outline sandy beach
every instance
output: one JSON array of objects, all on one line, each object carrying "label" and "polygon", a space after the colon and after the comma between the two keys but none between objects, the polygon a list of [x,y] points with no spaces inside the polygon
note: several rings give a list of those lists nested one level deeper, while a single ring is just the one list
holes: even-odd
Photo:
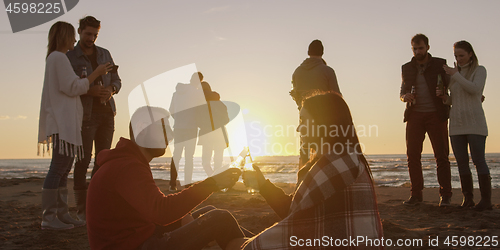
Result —
[{"label": "sandy beach", "polygon": [[[424,203],[414,207],[408,207],[401,204],[409,196],[409,187],[378,187],[376,190],[381,218],[383,222],[385,243],[391,241],[393,245],[386,249],[497,249],[493,247],[500,234],[500,189],[494,189],[492,200],[495,205],[492,211],[477,212],[458,208],[462,197],[460,190],[454,190],[452,201],[453,207],[443,208],[438,207],[438,190],[433,188],[424,189]],[[43,179],[37,178],[26,179],[0,179],[0,249],[89,249],[86,227],[82,227],[64,231],[40,230],[41,214],[41,190]],[[240,182],[233,189],[225,193],[221,192],[215,193],[201,205],[213,205],[219,208],[226,209],[233,213],[240,224],[255,233],[259,232],[277,222],[278,218],[259,194],[252,195],[248,194]],[[164,180],[156,180],[157,184],[163,192],[168,193],[168,182]],[[401,244],[421,241],[424,246],[395,246],[399,240]],[[70,212],[75,216],[74,199],[72,192],[70,192],[69,201],[71,208]],[[287,192],[292,192],[293,184],[278,184]],[[476,186],[475,193],[477,203],[479,200],[479,191]],[[72,180],[68,180],[68,188],[73,186]],[[220,249],[216,245],[205,249]],[[449,245],[445,244],[448,237]],[[429,247],[429,240],[433,244]]]}]

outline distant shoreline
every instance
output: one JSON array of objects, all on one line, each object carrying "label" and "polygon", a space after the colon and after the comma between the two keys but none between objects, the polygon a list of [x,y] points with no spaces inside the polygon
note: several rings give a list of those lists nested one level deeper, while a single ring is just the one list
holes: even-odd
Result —
[{"label": "distant shoreline", "polygon": [[[434,238],[439,237],[441,244],[439,248],[454,249],[477,249],[473,247],[445,247],[442,242],[449,236],[467,237],[472,236],[478,237],[493,236],[500,236],[500,189],[493,190],[492,201],[495,205],[492,211],[477,212],[469,209],[458,209],[461,199],[460,190],[454,188],[452,200],[453,207],[441,208],[437,206],[439,197],[437,188],[425,188],[423,192],[424,201],[420,206],[408,207],[401,203],[409,197],[409,188],[401,187],[376,187],[377,201],[384,232],[384,238],[391,239],[394,243],[398,239],[422,239],[424,243],[428,241],[429,237]],[[3,225],[0,229],[0,241],[3,249],[65,249],[80,250],[89,249],[86,226],[65,231],[40,230],[41,214],[41,190],[43,183],[43,178],[30,178],[18,179],[0,179],[0,221]],[[213,205],[222,209],[226,209],[232,213],[241,225],[257,234],[280,220],[259,194],[253,195],[247,194],[242,183],[237,183],[233,189],[225,193],[216,192],[200,205]],[[162,180],[154,180],[161,191],[168,195],[168,181]],[[295,185],[288,183],[277,183],[287,194],[293,191]],[[70,206],[70,212],[74,217],[75,207],[73,192],[69,192],[68,202]],[[73,180],[68,178],[68,188],[72,190]],[[476,201],[479,201],[479,191],[475,189]],[[218,246],[204,248],[212,250],[220,250]],[[409,249],[409,247],[391,247],[390,249]],[[424,245],[425,250],[430,247]]]},{"label": "distant shoreline", "polygon": [[[39,156],[41,157],[29,158],[0,158],[0,162],[2,160],[41,160],[46,159],[50,160],[52,156],[47,156],[43,157]],[[373,156],[402,156],[406,157],[405,153],[398,154],[398,153],[391,154],[393,153],[389,153],[387,154],[364,154],[368,157]],[[299,157],[299,155],[264,155],[260,156],[253,156],[254,158],[269,157]],[[485,153],[487,158],[488,155],[499,154],[500,154],[500,152],[487,152],[489,153]],[[172,157],[170,156],[162,156],[155,159],[169,159]],[[424,153],[426,154],[422,154],[422,156],[433,156],[433,154],[431,153]],[[453,153],[450,153],[449,157],[450,157],[454,159],[454,157]],[[228,158],[231,156],[224,156],[224,158]],[[200,156],[194,156],[197,157],[202,157]]]}]

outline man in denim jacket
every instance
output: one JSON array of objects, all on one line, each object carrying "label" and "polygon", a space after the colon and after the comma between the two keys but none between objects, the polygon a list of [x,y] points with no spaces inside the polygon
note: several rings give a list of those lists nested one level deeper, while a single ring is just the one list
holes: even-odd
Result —
[{"label": "man in denim jacket", "polygon": [[[121,87],[121,81],[116,70],[101,76],[91,83],[89,91],[84,95],[80,96],[84,112],[82,128],[82,136],[84,152],[84,157],[75,163],[74,176],[74,184],[75,198],[78,210],[77,215],[80,220],[85,220],[85,210],[87,186],[86,179],[87,169],[92,157],[93,144],[95,140],[95,157],[102,149],[110,149],[114,131],[114,117],[116,113],[116,109],[115,102],[112,96],[118,93]],[[99,65],[109,62],[114,65],[113,60],[109,51],[95,45],[95,41],[98,35],[100,27],[100,21],[91,16],[87,16],[79,20],[79,26],[78,31],[80,40],[72,51],[68,52],[67,55],[76,74],[81,76],[84,68],[89,75]],[[99,166],[94,163],[92,175],[98,170]]]}]

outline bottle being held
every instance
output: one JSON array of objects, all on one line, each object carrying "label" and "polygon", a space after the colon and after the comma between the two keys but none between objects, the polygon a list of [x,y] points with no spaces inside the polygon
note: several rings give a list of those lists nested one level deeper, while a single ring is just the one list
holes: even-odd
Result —
[{"label": "bottle being held", "polygon": [[254,170],[252,161],[251,161],[242,166],[242,173],[243,182],[247,188],[247,192],[252,195],[259,191],[259,184],[257,178],[257,172]]},{"label": "bottle being held", "polygon": [[411,105],[415,105],[416,103],[416,87],[414,86],[412,86],[411,90],[411,94],[412,94],[414,99],[413,100],[411,104]]},{"label": "bottle being held", "polygon": [[[229,165],[229,168],[236,168],[241,169],[245,166],[246,162],[246,157],[248,154],[248,147],[244,147],[244,148],[240,153],[236,159]],[[227,192],[228,188],[225,188],[220,191]],[[215,173],[214,174],[215,176]]]},{"label": "bottle being held", "polygon": [[439,96],[443,96],[445,92],[443,81],[441,75],[441,74],[438,75],[437,86],[438,90],[442,91],[441,92]]},{"label": "bottle being held", "polygon": [[86,67],[83,67],[82,70],[80,78],[83,78],[81,79],[86,78],[87,78],[87,71]]},{"label": "bottle being held", "polygon": [[[102,98],[101,96],[100,101],[100,102],[102,105],[106,105],[106,98]],[[96,85],[98,86],[102,86],[100,87],[103,88],[103,84],[101,80],[100,80],[98,81],[97,81]]]}]

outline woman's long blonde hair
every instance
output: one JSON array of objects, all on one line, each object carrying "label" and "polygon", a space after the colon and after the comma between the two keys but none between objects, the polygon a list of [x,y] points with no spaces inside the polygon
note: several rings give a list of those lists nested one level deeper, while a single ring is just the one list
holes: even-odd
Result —
[{"label": "woman's long blonde hair", "polygon": [[48,42],[46,59],[53,51],[55,51],[62,46],[64,46],[73,41],[71,40],[75,38],[75,31],[74,27],[70,24],[66,22],[60,21],[59,21],[54,24],[51,27],[49,31],[48,38]]}]

